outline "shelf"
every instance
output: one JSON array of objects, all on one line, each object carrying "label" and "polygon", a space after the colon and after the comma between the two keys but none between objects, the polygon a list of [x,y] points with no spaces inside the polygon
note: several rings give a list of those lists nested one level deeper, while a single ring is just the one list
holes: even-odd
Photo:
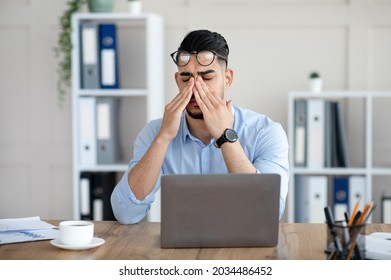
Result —
[{"label": "shelf", "polygon": [[368,173],[368,169],[362,168],[326,168],[318,169],[300,168],[294,167],[290,170],[292,174],[299,175],[364,175]]},{"label": "shelf", "polygon": [[[361,176],[365,178],[365,189],[363,193],[366,201],[381,197],[379,193],[375,194],[376,188],[383,187],[382,191],[390,184],[379,180],[386,179],[384,177],[391,176],[391,166],[387,167],[388,161],[381,158],[376,158],[376,155],[380,156],[391,149],[386,145],[390,141],[385,137],[387,128],[378,123],[384,120],[384,110],[387,110],[387,103],[382,99],[387,99],[391,101],[391,91],[351,90],[337,90],[333,91],[324,91],[320,94],[307,91],[290,91],[288,98],[288,139],[291,147],[290,154],[290,178],[287,209],[288,222],[296,222],[295,211],[296,211],[295,198],[298,186],[294,186],[299,174],[309,176],[316,175],[330,177],[335,176]],[[355,165],[361,167],[337,168],[316,168],[294,167],[295,143],[295,116],[294,109],[295,101],[300,99],[312,99],[339,100],[346,106],[349,106],[349,112],[345,112],[347,119],[346,128],[351,137],[355,137],[359,136],[363,138],[350,139],[348,147],[356,150],[349,150],[349,154],[356,156],[356,160]],[[332,206],[331,189],[328,189],[328,205]],[[380,143],[385,144],[379,148],[375,143]],[[378,108],[380,102],[383,108],[383,112]],[[384,166],[377,164],[379,162],[385,162]],[[350,116],[355,120],[349,122]],[[377,131],[376,138],[374,132]],[[375,200],[375,204],[380,202]],[[371,217],[369,222],[373,222]],[[331,181],[329,186],[332,187]],[[380,212],[380,208],[376,210]]]},{"label": "shelf", "polygon": [[80,173],[81,172],[123,172],[127,170],[128,165],[126,164],[114,164],[110,165],[102,165],[86,166],[78,167]]},{"label": "shelf", "polygon": [[[77,13],[72,16],[72,108],[73,162],[73,219],[95,219],[95,213],[102,209],[111,211],[110,197],[117,181],[116,177],[127,170],[133,151],[132,145],[141,129],[150,121],[163,116],[164,102],[164,18],[156,14],[145,14],[133,15],[129,13]],[[118,84],[118,88],[110,89],[93,88],[89,89],[80,88],[85,85],[81,81],[84,72],[82,56],[83,36],[81,36],[82,26],[86,26],[88,21],[94,27],[107,23],[115,25],[116,50],[117,58],[115,62]],[[102,64],[98,55],[96,63],[100,68]],[[95,30],[92,34],[99,36],[99,28]],[[99,208],[94,207],[97,200]],[[98,87],[96,83],[90,87]]]},{"label": "shelf", "polygon": [[119,21],[117,20],[136,21],[145,20],[146,18],[150,18],[158,15],[151,13],[145,14],[147,13],[143,13],[136,15],[135,15],[128,13],[77,13],[79,14],[75,14],[75,19],[78,20],[92,20],[101,21],[110,20],[114,20]]},{"label": "shelf", "polygon": [[307,91],[294,91],[290,92],[290,97],[295,99],[300,98],[322,98],[326,99],[333,98],[368,98],[377,97],[375,98],[382,97],[390,97],[391,92],[389,91],[367,91],[363,90],[353,91],[340,90],[337,90],[333,91],[324,91],[320,93],[314,93]]},{"label": "shelf", "polygon": [[136,97],[143,96],[147,96],[149,92],[145,89],[93,89],[80,89],[76,94],[79,96],[83,96],[102,97],[127,97],[138,96]]}]

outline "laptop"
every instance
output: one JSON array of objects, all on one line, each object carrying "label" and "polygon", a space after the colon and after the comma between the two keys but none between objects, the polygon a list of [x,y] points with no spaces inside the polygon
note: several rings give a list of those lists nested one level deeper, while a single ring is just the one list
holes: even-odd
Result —
[{"label": "laptop", "polygon": [[220,247],[272,247],[278,244],[279,218],[280,174],[183,174],[181,175],[162,175],[161,180],[161,248]]}]

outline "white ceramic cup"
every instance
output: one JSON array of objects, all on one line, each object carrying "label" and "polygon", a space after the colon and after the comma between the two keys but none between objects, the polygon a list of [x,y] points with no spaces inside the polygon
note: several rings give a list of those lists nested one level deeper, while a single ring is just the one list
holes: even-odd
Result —
[{"label": "white ceramic cup", "polygon": [[59,224],[59,233],[61,243],[65,245],[71,245],[76,246],[85,245],[89,244],[92,240],[94,235],[94,223],[87,221],[64,221]]}]

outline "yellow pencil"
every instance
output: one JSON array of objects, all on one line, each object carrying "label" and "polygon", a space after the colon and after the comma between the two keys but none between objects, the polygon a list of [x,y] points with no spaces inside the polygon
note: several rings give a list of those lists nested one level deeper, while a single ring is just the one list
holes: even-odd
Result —
[{"label": "yellow pencil", "polygon": [[350,217],[348,222],[348,226],[351,226],[353,223],[354,219],[357,214],[360,202],[360,198],[359,201],[358,199],[355,205],[352,213]]},{"label": "yellow pencil", "polygon": [[364,208],[363,214],[362,215],[358,221],[357,223],[358,225],[362,224],[366,217],[370,211],[371,207],[372,209],[373,201],[370,202],[367,202]]}]

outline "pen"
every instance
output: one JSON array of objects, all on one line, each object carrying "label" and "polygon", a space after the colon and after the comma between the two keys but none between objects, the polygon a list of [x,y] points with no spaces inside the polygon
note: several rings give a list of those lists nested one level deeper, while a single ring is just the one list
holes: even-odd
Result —
[{"label": "pen", "polygon": [[326,206],[324,209],[326,220],[328,226],[331,234],[332,235],[335,246],[335,250],[337,250],[334,252],[333,259],[334,259],[339,256],[343,259],[345,254],[344,253],[342,245],[336,231],[335,226],[335,221],[330,208],[329,206]]},{"label": "pen", "polygon": [[345,220],[347,224],[349,221],[349,216],[348,212],[345,211],[344,214]]},{"label": "pen", "polygon": [[334,227],[335,225],[335,221],[330,207],[328,206],[327,205],[324,209],[326,220],[327,223],[330,229]]}]

